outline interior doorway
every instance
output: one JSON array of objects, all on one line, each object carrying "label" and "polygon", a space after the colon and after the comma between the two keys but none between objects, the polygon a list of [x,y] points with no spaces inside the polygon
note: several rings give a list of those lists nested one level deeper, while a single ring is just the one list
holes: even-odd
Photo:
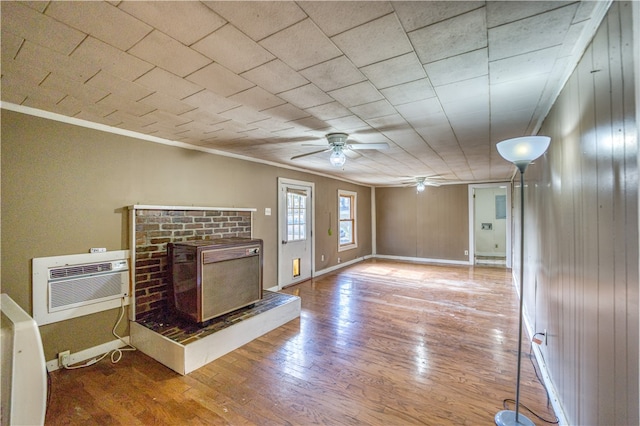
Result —
[{"label": "interior doorway", "polygon": [[469,245],[470,249],[469,256],[469,263],[478,264],[511,267],[511,198],[510,183],[492,183],[490,184],[479,184],[469,185]]},{"label": "interior doorway", "polygon": [[278,205],[278,233],[280,243],[278,253],[278,288],[281,289],[287,286],[310,279],[314,268],[313,261],[313,214],[314,208],[313,197],[314,183],[298,181],[282,178],[278,178],[278,192],[279,196]]}]

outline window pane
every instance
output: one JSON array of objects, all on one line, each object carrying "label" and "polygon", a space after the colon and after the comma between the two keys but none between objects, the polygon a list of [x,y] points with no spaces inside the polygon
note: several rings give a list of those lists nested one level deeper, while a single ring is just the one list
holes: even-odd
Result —
[{"label": "window pane", "polygon": [[353,235],[353,226],[352,221],[340,221],[340,244],[350,244],[354,242]]},{"label": "window pane", "polygon": [[351,201],[351,197],[349,196],[340,196],[340,205],[339,207],[340,219],[350,219],[352,218]]},{"label": "window pane", "polygon": [[307,215],[306,207],[307,197],[303,194],[295,192],[287,192],[287,224],[288,234],[287,241],[300,241],[306,239],[306,213]]}]

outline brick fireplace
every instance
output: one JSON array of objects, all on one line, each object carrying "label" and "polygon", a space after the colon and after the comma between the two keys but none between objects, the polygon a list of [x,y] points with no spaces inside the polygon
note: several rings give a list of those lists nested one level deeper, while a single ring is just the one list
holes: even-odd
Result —
[{"label": "brick fireplace", "polygon": [[135,320],[143,320],[167,309],[169,279],[167,271],[166,245],[170,242],[237,237],[252,238],[252,214],[255,209],[237,209],[189,207],[141,206],[130,206],[131,227],[134,231],[134,252],[131,257],[134,261]]}]

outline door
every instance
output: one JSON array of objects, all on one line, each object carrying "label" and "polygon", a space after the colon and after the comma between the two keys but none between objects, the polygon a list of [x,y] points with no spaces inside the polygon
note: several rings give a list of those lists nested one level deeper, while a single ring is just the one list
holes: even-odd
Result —
[{"label": "door", "polygon": [[496,183],[494,184],[481,184],[469,185],[470,201],[469,205],[470,209],[470,263],[475,264],[485,264],[511,266],[511,217],[509,184],[505,183]]},{"label": "door", "polygon": [[278,284],[280,289],[290,285],[310,279],[312,275],[313,244],[312,225],[313,199],[312,195],[313,189],[313,183],[290,180],[279,178],[279,227]]}]

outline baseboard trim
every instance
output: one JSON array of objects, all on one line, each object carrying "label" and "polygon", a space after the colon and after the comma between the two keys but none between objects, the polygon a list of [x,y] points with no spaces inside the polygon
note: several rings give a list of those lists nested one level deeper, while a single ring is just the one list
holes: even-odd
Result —
[{"label": "baseboard trim", "polygon": [[[93,347],[74,353],[70,354],[70,364],[76,364],[97,357],[113,350],[128,346],[129,340],[129,336],[127,336],[122,338],[122,340],[118,339]],[[52,372],[61,368],[58,364],[58,358],[46,362],[46,367],[48,372]]]},{"label": "baseboard trim", "polygon": [[424,258],[414,257],[397,256],[389,255],[381,255],[377,254],[372,256],[375,258],[404,261],[419,263],[442,264],[464,265],[467,266],[472,265],[472,263],[468,261],[457,260]]}]

